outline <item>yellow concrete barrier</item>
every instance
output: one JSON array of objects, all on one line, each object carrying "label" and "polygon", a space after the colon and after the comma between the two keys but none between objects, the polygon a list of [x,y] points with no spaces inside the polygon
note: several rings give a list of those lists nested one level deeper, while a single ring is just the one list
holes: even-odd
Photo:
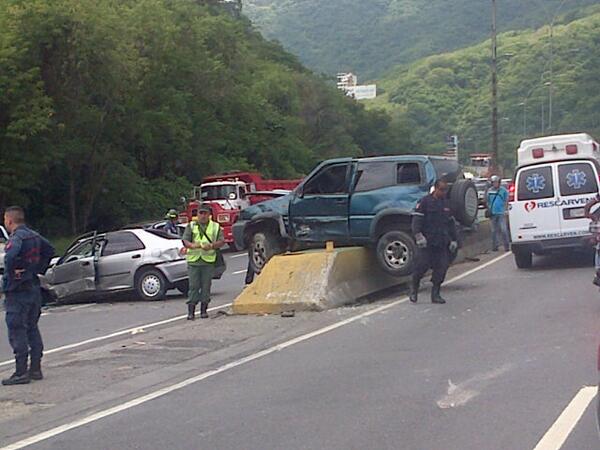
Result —
[{"label": "yellow concrete barrier", "polygon": [[332,308],[353,302],[362,297],[387,288],[404,283],[405,279],[390,276],[381,271],[371,251],[361,247],[336,248],[332,251],[317,250],[279,255],[272,258],[255,281],[244,290],[233,303],[233,313],[238,314],[272,314],[290,310],[301,311],[311,310],[316,311]]}]

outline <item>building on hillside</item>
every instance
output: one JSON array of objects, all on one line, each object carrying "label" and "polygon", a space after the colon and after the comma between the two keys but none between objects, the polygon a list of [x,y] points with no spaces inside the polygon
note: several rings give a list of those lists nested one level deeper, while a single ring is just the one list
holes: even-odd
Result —
[{"label": "building on hillside", "polygon": [[358,77],[352,73],[337,73],[337,88],[343,91],[348,96],[357,100],[371,99],[376,98],[376,85],[358,85]]}]

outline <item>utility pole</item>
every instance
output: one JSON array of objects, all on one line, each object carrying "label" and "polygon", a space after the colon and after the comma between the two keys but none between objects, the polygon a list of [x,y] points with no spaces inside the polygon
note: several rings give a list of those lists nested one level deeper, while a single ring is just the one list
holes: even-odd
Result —
[{"label": "utility pole", "polygon": [[548,87],[549,88],[548,123],[548,130],[552,132],[552,122],[553,100],[552,96],[553,94],[553,59],[554,55],[553,48],[553,36],[554,18],[550,26],[550,70],[549,68],[550,75],[550,79]]},{"label": "utility pole", "polygon": [[492,171],[496,168],[498,160],[498,116],[497,93],[497,39],[496,16],[496,0],[492,0],[492,59],[491,63],[492,77]]}]

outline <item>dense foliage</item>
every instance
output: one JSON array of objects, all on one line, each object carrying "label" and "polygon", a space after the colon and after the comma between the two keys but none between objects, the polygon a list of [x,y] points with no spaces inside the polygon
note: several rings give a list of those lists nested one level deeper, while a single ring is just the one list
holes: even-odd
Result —
[{"label": "dense foliage", "polygon": [[[311,68],[330,74],[349,70],[357,72],[363,78],[374,78],[393,66],[413,61],[425,56],[442,53],[478,43],[489,36],[491,24],[491,0],[485,0],[243,0],[245,14],[249,16],[266,36],[277,39]],[[581,7],[596,4],[598,0],[497,0],[498,10],[498,25],[500,30],[515,30],[541,26],[563,13],[567,13],[565,20],[572,20],[576,14],[585,14]]]},{"label": "dense foliage", "polygon": [[294,56],[284,52],[279,45],[264,41],[247,20],[223,12],[217,1],[169,0],[0,0],[0,208],[13,203],[25,204],[36,226],[52,234],[76,233],[98,227],[104,229],[159,215],[170,207],[179,206],[179,198],[205,175],[229,169],[258,169],[268,176],[291,177],[306,173],[317,161],[331,156],[368,154],[407,150],[410,144],[403,114],[389,115],[380,111],[368,111],[301,66]]},{"label": "dense foliage", "polygon": [[[551,39],[549,26],[533,32],[509,32],[499,36],[499,131],[501,159],[508,167],[514,163],[516,146],[523,137],[566,132],[588,132],[600,139],[600,79],[597,74],[600,61],[600,13],[556,27]],[[463,154],[490,151],[491,133],[491,102],[490,41],[452,53],[430,57],[410,65],[401,66],[392,71],[382,83],[386,94],[371,104],[379,107],[386,106],[392,110],[406,111],[410,117],[416,148],[426,152],[443,150],[445,135],[459,134]],[[552,122],[550,127],[550,89],[552,89]]]}]

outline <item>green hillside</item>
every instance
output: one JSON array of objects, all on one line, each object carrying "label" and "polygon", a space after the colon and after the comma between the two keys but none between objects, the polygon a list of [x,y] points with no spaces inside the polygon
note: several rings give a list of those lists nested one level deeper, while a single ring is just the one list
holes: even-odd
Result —
[{"label": "green hillside", "polygon": [[[600,137],[600,78],[597,73],[600,62],[600,13],[554,28],[554,38],[550,40],[548,27],[532,32],[509,32],[499,36],[499,122],[501,159],[510,162],[514,160],[514,151],[523,136],[542,135],[542,109],[544,133],[584,131]],[[433,56],[409,65],[397,67],[380,83],[386,94],[369,104],[409,114],[416,147],[423,151],[436,152],[444,148],[444,136],[458,133],[464,152],[490,151],[491,134],[490,42],[444,55]],[[552,79],[552,128],[549,129],[549,85]]]},{"label": "green hillside", "polygon": [[76,233],[93,228],[104,229],[164,214],[167,208],[180,206],[180,200],[204,175],[230,169],[256,169],[268,176],[295,177],[307,173],[318,161],[332,156],[368,154],[407,147],[408,132],[395,117],[376,111],[368,111],[301,66],[297,59],[255,33],[247,19],[239,20],[221,10],[217,2],[150,0],[97,1],[93,0],[0,0],[0,209],[14,203],[25,204],[35,225],[52,234]]},{"label": "green hillside", "polygon": [[[276,39],[311,68],[329,74],[347,70],[356,71],[363,79],[376,77],[391,67],[434,54],[442,53],[475,44],[489,36],[491,4],[490,0],[321,0],[243,0],[244,11],[267,37]],[[597,4],[597,0],[498,0],[498,26],[501,31],[534,28],[550,22],[555,15],[567,13],[566,20],[572,20],[579,12],[582,7]]]}]

